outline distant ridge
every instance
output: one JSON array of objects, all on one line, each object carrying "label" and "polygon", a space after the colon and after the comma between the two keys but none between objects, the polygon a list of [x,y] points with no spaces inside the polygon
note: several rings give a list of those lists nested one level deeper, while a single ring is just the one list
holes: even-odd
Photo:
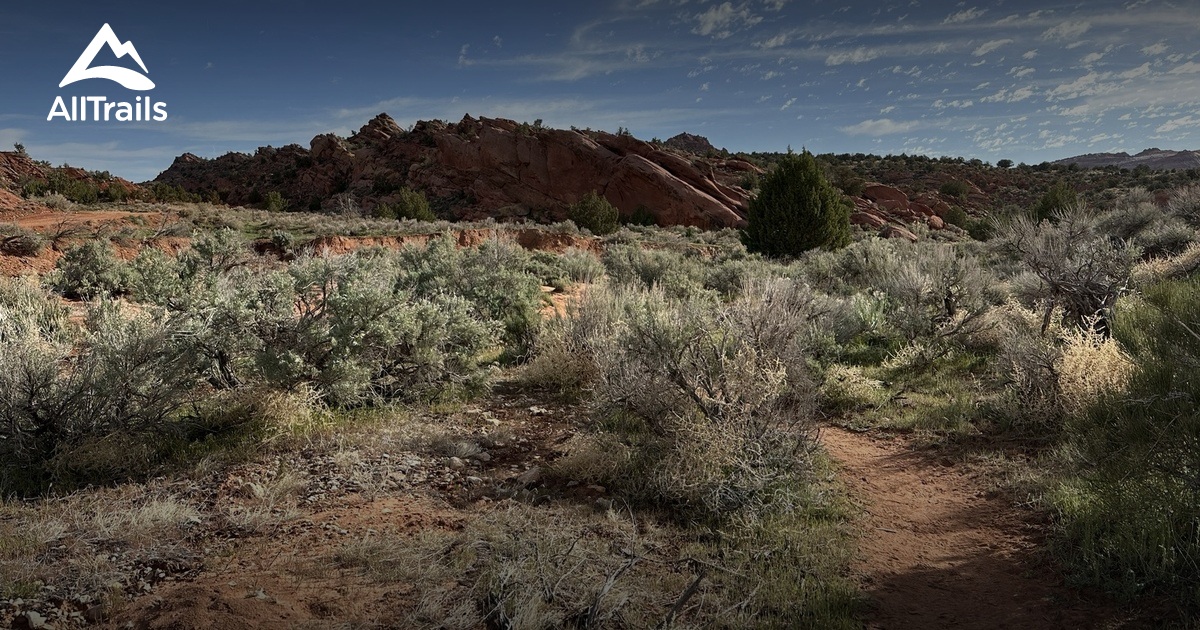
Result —
[{"label": "distant ridge", "polygon": [[703,156],[717,150],[706,137],[683,132],[663,142],[664,146],[678,150]]},{"label": "distant ridge", "polygon": [[1052,163],[1066,165],[1075,164],[1082,168],[1096,168],[1110,166],[1131,170],[1140,166],[1144,166],[1152,170],[1163,170],[1200,168],[1200,151],[1180,151],[1151,148],[1132,156],[1124,152],[1087,154],[1059,160]]}]

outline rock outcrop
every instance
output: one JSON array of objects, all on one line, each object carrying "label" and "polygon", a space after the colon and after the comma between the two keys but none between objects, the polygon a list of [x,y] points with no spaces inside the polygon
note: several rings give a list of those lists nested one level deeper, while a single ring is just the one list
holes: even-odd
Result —
[{"label": "rock outcrop", "polygon": [[329,134],[314,137],[308,150],[298,145],[260,148],[254,155],[232,153],[212,160],[185,153],[155,180],[204,195],[216,190],[228,204],[254,204],[271,191],[280,192],[295,209],[331,209],[335,195],[349,192],[364,209],[395,201],[402,186],[423,191],[439,214],[448,218],[472,220],[488,217],[529,217],[548,221],[565,218],[567,206],[594,191],[608,199],[625,216],[647,213],[661,225],[689,225],[707,228],[743,226],[750,193],[734,184],[757,167],[744,161],[684,157],[629,136],[590,131],[549,129],[502,119],[464,117],[458,124],[427,120],[406,131],[386,114],[380,114],[348,139]]},{"label": "rock outcrop", "polygon": [[684,132],[670,138],[663,142],[663,146],[673,149],[697,155],[704,156],[717,150],[706,137],[692,134]]},{"label": "rock outcrop", "polygon": [[898,188],[878,183],[869,183],[864,186],[862,196],[851,199],[855,206],[850,218],[852,224],[871,229],[879,229],[882,236],[892,238],[916,239],[915,235],[903,225],[914,223],[924,223],[932,230],[956,230],[960,229],[945,222],[945,217],[951,210],[951,205],[935,193],[923,193],[911,198]]}]

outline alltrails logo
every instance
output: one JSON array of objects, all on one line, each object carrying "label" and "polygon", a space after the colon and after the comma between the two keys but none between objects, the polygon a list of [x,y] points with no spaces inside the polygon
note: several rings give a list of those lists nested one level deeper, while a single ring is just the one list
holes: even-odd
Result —
[{"label": "alltrails logo", "polygon": [[[150,91],[156,86],[146,75],[150,73],[132,42],[121,42],[107,22],[102,27],[59,84],[59,88],[88,79],[106,79],[117,83],[127,89],[137,91]],[[109,101],[107,96],[74,96],[70,98],[70,107],[62,96],[57,95],[46,121],[52,121],[58,117],[70,122],[91,120],[96,121],[140,122],[145,121],[161,122],[167,119],[166,103],[161,102],[155,103],[149,95],[136,97],[134,102]],[[90,66],[104,46],[108,47],[118,59],[129,55],[144,72],[139,73],[132,69],[116,66]]]}]

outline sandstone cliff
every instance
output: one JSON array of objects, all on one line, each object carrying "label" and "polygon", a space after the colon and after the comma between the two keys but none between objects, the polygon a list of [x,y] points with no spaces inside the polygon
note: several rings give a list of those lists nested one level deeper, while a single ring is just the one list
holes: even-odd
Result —
[{"label": "sandstone cliff", "polygon": [[715,160],[657,147],[629,136],[595,131],[549,129],[502,119],[464,117],[459,123],[420,122],[407,131],[385,114],[380,114],[348,139],[329,134],[314,137],[307,149],[297,145],[260,149],[253,155],[232,153],[212,160],[188,154],[181,156],[154,181],[182,187],[189,192],[205,194],[215,190],[228,204],[253,204],[273,190],[283,195],[294,209],[331,209],[336,195],[349,193],[365,208],[394,201],[396,192],[404,186],[423,191],[439,214],[447,218],[472,220],[487,217],[557,220],[566,217],[566,207],[593,190],[608,199],[625,217],[646,213],[661,225],[690,225],[706,228],[743,226],[750,193],[734,184],[748,171],[759,172],[756,166],[738,159]]}]

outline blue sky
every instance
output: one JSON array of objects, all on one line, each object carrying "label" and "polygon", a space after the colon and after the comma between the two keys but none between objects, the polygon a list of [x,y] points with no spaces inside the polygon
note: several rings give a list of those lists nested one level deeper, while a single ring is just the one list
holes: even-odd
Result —
[{"label": "blue sky", "polygon": [[[294,142],[304,145],[319,132],[349,133],[383,110],[405,125],[427,118],[459,119],[464,113],[611,130],[624,126],[643,139],[696,132],[731,150],[776,151],[804,146],[815,152],[915,153],[1038,162],[1089,152],[1149,148],[1200,149],[1200,2],[1153,0],[994,2],[744,0],[600,0],[593,2],[243,2],[7,2],[0,10],[0,148],[21,141],[36,158],[104,170],[138,181],[152,178],[183,151],[208,156]],[[58,88],[58,84],[104,22],[137,48],[157,88],[144,94],[168,105],[169,119],[160,123],[46,122],[55,96],[96,95],[129,102],[139,94],[100,78]],[[128,57],[114,61],[106,49],[96,61],[136,68]]]}]

